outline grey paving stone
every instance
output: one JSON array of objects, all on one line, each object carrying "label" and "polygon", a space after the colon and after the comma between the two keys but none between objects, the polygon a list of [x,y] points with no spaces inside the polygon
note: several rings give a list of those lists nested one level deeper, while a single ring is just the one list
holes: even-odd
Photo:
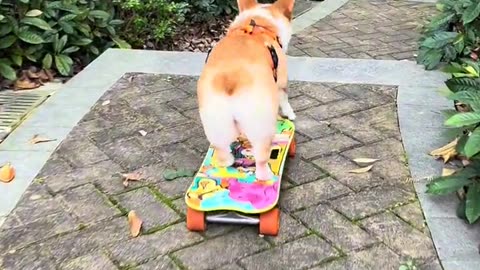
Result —
[{"label": "grey paving stone", "polygon": [[[248,270],[253,269],[304,269],[310,267],[323,261],[338,256],[338,252],[323,240],[313,235],[303,238],[283,245],[261,253],[243,259],[239,262]],[[270,258],[267,260],[263,259],[265,258]]]},{"label": "grey paving stone", "polygon": [[159,159],[163,160],[164,164],[167,164],[175,168],[189,170],[193,171],[197,171],[202,163],[204,157],[188,147],[183,144],[173,144],[161,147],[154,149],[154,151]]},{"label": "grey paving stone", "polygon": [[235,264],[229,264],[227,265],[216,269],[219,270],[244,270],[243,268]]},{"label": "grey paving stone", "polygon": [[349,173],[350,170],[358,168],[358,165],[347,159],[339,155],[330,155],[332,156],[322,157],[311,161],[316,165],[325,170],[341,183],[351,188],[356,191],[358,191],[364,188],[374,186],[381,184],[385,182],[382,178],[371,173],[372,172],[368,172],[361,174],[357,174]]},{"label": "grey paving stone", "polygon": [[124,168],[128,170],[134,170],[144,166],[152,164],[161,161],[156,158],[154,154],[150,152],[136,140],[137,138],[124,138],[111,143],[109,143],[101,147],[101,150],[107,154],[113,161],[117,163]]},{"label": "grey paving stone", "polygon": [[296,184],[302,184],[310,182],[326,176],[326,174],[308,162],[303,160],[298,156],[294,158],[289,159],[285,166],[284,173],[290,180]]},{"label": "grey paving stone", "polygon": [[175,179],[171,181],[161,181],[156,184],[156,186],[162,194],[166,196],[170,199],[175,199],[184,196],[184,195],[192,182],[192,178],[188,177],[183,177],[181,178]]},{"label": "grey paving stone", "polygon": [[162,227],[175,222],[179,220],[180,218],[175,211],[170,208],[163,203],[147,188],[141,188],[128,192],[124,193],[115,197],[121,207],[127,211],[134,210],[143,221],[142,227],[146,231],[157,228]]},{"label": "grey paving stone", "polygon": [[98,269],[113,270],[118,268],[108,259],[106,255],[99,253],[94,254],[90,254],[80,257],[76,258],[61,265],[59,269],[72,270],[77,270]]},{"label": "grey paving stone", "polygon": [[65,212],[67,211],[62,207],[62,202],[57,198],[45,198],[47,199],[25,200],[21,201],[17,206],[11,213],[23,224],[28,224],[44,218],[47,216],[58,213]]},{"label": "grey paving stone", "polygon": [[349,193],[351,191],[346,187],[332,178],[325,178],[320,180],[313,182],[297,186],[290,189],[286,190],[280,198],[280,207],[289,211],[293,211],[319,203],[323,201]]},{"label": "grey paving stone", "polygon": [[37,176],[38,177],[40,178],[46,176],[56,174],[63,172],[67,172],[73,169],[73,168],[68,162],[55,152],[49,157],[49,158],[42,168],[41,169]]},{"label": "grey paving stone", "polygon": [[87,184],[64,192],[60,195],[67,206],[82,222],[87,223],[96,222],[122,213],[110,203],[105,195],[101,193],[91,184]]},{"label": "grey paving stone", "polygon": [[87,130],[89,138],[93,141],[98,145],[103,145],[114,142],[115,140],[120,139],[126,137],[142,137],[139,131],[144,131],[148,134],[156,132],[163,127],[157,123],[153,123],[141,121],[127,122],[124,121],[114,126],[96,131]]},{"label": "grey paving stone", "polygon": [[33,243],[52,236],[70,231],[76,228],[75,220],[64,212],[61,212],[48,216],[43,219],[27,224],[27,225],[0,231],[0,250],[8,251],[14,249],[18,249]]},{"label": "grey paving stone", "polygon": [[128,100],[128,103],[134,108],[139,108],[147,104],[159,104],[166,103],[172,101],[181,99],[182,100],[188,97],[188,94],[181,90],[176,88],[164,90],[163,91],[141,96],[134,99]]},{"label": "grey paving stone", "polygon": [[377,141],[385,137],[385,135],[381,132],[372,128],[367,122],[362,121],[352,115],[347,115],[342,117],[333,119],[330,120],[332,126],[338,129],[343,133],[353,137],[360,141],[364,143],[369,143]]},{"label": "grey paving stone", "polygon": [[367,216],[378,213],[400,204],[406,203],[415,199],[415,195],[411,193],[395,187],[377,187],[331,201],[331,205],[340,212],[350,219],[353,220],[361,219]]},{"label": "grey paving stone", "polygon": [[423,214],[422,209],[418,201],[407,205],[401,206],[392,210],[401,218],[416,228],[421,231],[423,231],[427,229]]},{"label": "grey paving stone", "polygon": [[400,257],[383,244],[380,244],[373,247],[351,254],[346,258],[339,259],[322,265],[318,267],[312,268],[312,270],[398,270],[400,263]]},{"label": "grey paving stone", "polygon": [[354,100],[358,100],[365,103],[369,106],[376,106],[385,104],[389,102],[394,102],[395,100],[390,96],[381,94],[383,91],[388,92],[390,88],[396,89],[394,88],[396,87],[386,86],[365,85],[359,84],[346,84],[338,86],[333,89],[338,92],[348,96]]},{"label": "grey paving stone", "polygon": [[290,97],[289,102],[294,110],[295,111],[301,111],[311,107],[313,107],[321,103],[318,102],[318,101],[312,98],[308,97],[304,95],[302,95],[297,97],[291,98]]},{"label": "grey paving stone", "polygon": [[311,108],[304,112],[317,120],[325,120],[333,118],[342,116],[353,112],[363,110],[369,108],[366,104],[359,102],[356,100],[348,99],[344,98],[344,99],[324,105],[319,106]]},{"label": "grey paving stone", "polygon": [[88,183],[92,183],[94,182],[100,185],[104,190],[111,191],[119,191],[123,190],[122,181],[113,175],[123,171],[121,167],[112,161],[103,161],[92,166],[83,168],[75,169],[70,171],[56,170],[52,169],[50,174],[46,174],[43,176],[46,185],[55,193]]},{"label": "grey paving stone", "polygon": [[287,213],[281,211],[280,222],[280,230],[279,235],[274,237],[268,236],[264,236],[267,240],[275,245],[279,245],[283,243],[291,241],[307,234],[309,230],[299,222],[292,217]]},{"label": "grey paving stone", "polygon": [[[256,234],[250,233],[246,233],[242,230],[233,233],[218,237],[194,246],[183,249],[174,253],[173,255],[180,260],[183,265],[190,269],[196,270],[216,268],[268,248],[268,244]],[[218,254],[222,254],[222,256],[218,256]]]},{"label": "grey paving stone", "polygon": [[299,113],[295,121],[295,130],[313,139],[324,137],[332,134],[336,131],[329,127],[328,122],[324,121],[318,121],[307,115]]},{"label": "grey paving stone", "polygon": [[339,152],[355,146],[360,145],[360,143],[344,135],[340,134],[336,134],[322,138],[310,141],[298,145],[297,152],[303,157],[307,159]]},{"label": "grey paving stone", "polygon": [[390,213],[384,213],[366,219],[361,222],[364,227],[382,240],[387,245],[398,252],[411,258],[422,260],[427,260],[436,257],[436,253],[432,241],[427,234],[422,233]]},{"label": "grey paving stone", "polygon": [[55,263],[50,254],[43,246],[39,245],[34,245],[24,249],[11,251],[6,253],[0,257],[0,268],[4,270],[16,270],[20,269],[25,270],[50,269],[55,269]]},{"label": "grey paving stone", "polygon": [[381,160],[375,163],[373,169],[372,167],[372,172],[380,176],[384,179],[384,183],[387,185],[392,185],[401,186],[408,190],[414,190],[413,186],[410,179],[410,174],[407,166],[405,162],[400,161],[396,159],[388,159],[386,160]]},{"label": "grey paving stone", "polygon": [[171,259],[166,256],[163,256],[156,259],[149,261],[148,263],[137,266],[136,269],[141,270],[177,270],[181,269],[177,267]]},{"label": "grey paving stone", "polygon": [[356,225],[352,224],[349,220],[325,205],[318,205],[299,212],[295,213],[309,228],[316,231],[329,240],[344,251],[358,250],[377,242],[377,241],[366,232]]},{"label": "grey paving stone", "polygon": [[[341,154],[345,156],[353,160],[360,157],[382,159],[380,160],[395,159],[401,161],[405,161],[405,156],[403,147],[401,142],[395,139],[390,138],[377,143],[357,148],[346,151]],[[389,151],[385,151],[385,149],[389,149]]]},{"label": "grey paving stone", "polygon": [[160,131],[156,133],[152,133],[138,139],[143,146],[149,149],[158,148],[158,147],[171,145],[185,140],[194,137],[198,136],[204,138],[203,129],[197,124],[187,124],[185,125],[179,125],[171,128],[167,128]]},{"label": "grey paving stone", "polygon": [[146,104],[142,107],[136,108],[137,112],[145,116],[152,121],[157,122],[162,126],[167,127],[172,127],[178,125],[184,124],[190,122],[191,120],[184,116],[180,113],[172,108],[171,108],[166,104],[156,104],[150,103],[152,104]]},{"label": "grey paving stone", "polygon": [[344,99],[345,96],[333,90],[332,91],[332,86],[335,86],[335,84],[327,84],[315,82],[299,82],[297,88],[301,92],[318,100],[323,103],[326,103]]},{"label": "grey paving stone", "polygon": [[110,159],[92,143],[85,137],[83,138],[73,138],[70,136],[59,146],[57,150],[57,154],[61,156],[70,163],[73,167],[80,168],[103,161]]}]

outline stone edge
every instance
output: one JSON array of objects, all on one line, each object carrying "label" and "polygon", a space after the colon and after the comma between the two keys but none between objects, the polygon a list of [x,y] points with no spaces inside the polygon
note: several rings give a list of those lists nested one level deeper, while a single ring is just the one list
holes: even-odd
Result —
[{"label": "stone edge", "polygon": [[299,32],[308,27],[334,12],[348,2],[350,0],[326,0],[322,2],[312,2],[313,7],[307,11],[301,14],[293,20],[292,26],[292,30],[294,34]]},{"label": "stone edge", "polygon": [[[479,264],[480,260],[477,255],[478,234],[472,226],[468,226],[455,217],[454,208],[456,197],[430,197],[425,194],[425,177],[440,174],[441,164],[427,155],[430,150],[445,143],[441,136],[443,130],[442,119],[439,109],[452,107],[434,91],[442,87],[446,76],[438,72],[429,72],[410,61],[344,59],[301,57],[289,57],[289,80],[354,84],[394,85],[399,87],[397,104],[400,128],[414,183],[441,262],[447,270],[462,266]],[[50,156],[70,131],[106,91],[123,75],[128,72],[186,75],[196,76],[200,73],[206,54],[202,53],[132,50],[109,49],[77,75],[64,85],[64,87],[49,99],[15,130],[0,146],[0,163],[10,161],[17,166],[17,178],[10,184],[0,184],[0,225],[4,217],[13,209],[23,193]],[[19,147],[20,138],[29,138],[36,132],[58,140],[35,147]]]}]

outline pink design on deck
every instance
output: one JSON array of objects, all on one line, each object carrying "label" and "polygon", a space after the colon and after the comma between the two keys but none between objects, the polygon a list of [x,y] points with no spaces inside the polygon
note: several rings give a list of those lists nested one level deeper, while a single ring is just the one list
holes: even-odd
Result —
[{"label": "pink design on deck", "polygon": [[255,209],[262,209],[271,206],[275,201],[277,197],[278,188],[279,182],[277,181],[271,185],[264,183],[257,182],[251,183],[242,183],[235,179],[229,179],[229,196],[234,200],[242,202],[250,202]]}]

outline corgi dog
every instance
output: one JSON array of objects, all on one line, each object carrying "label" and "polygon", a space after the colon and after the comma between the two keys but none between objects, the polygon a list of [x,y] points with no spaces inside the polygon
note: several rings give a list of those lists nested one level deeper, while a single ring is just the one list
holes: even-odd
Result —
[{"label": "corgi dog", "polygon": [[294,120],[296,116],[288,101],[287,88],[287,60],[286,51],[292,34],[291,25],[294,0],[278,0],[272,4],[260,4],[255,0],[237,0],[239,13],[229,27],[226,34],[207,55],[206,62],[197,83],[197,94],[200,117],[206,137],[214,148],[218,166],[231,166],[234,162],[234,157],[231,152],[230,146],[238,137],[243,136],[251,143],[256,169],[255,173],[258,180],[270,180],[273,176],[268,164],[270,157],[272,140],[276,132],[276,124],[279,108],[282,115]]}]

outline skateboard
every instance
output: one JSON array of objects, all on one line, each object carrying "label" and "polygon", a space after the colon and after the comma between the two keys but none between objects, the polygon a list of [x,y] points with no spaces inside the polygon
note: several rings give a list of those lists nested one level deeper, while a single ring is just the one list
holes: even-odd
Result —
[{"label": "skateboard", "polygon": [[296,144],[294,139],[295,127],[293,122],[287,119],[277,118],[276,133],[272,143],[269,166],[274,176],[268,180],[257,180],[255,174],[255,162],[249,142],[240,138],[230,146],[235,159],[234,165],[227,167],[215,167],[215,153],[214,148],[210,146],[201,165],[185,195],[185,200],[187,207],[186,219],[187,227],[190,231],[205,231],[208,223],[225,223],[249,225],[258,225],[260,234],[274,236],[278,234],[280,223],[280,212],[277,206],[280,193],[282,174],[286,158],[295,156]]}]

